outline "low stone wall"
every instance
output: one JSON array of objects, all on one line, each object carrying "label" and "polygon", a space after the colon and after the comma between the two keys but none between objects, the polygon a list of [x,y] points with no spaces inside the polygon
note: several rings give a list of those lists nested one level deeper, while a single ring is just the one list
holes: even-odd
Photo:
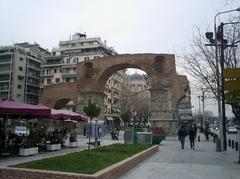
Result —
[{"label": "low stone wall", "polygon": [[92,175],[86,174],[69,173],[65,172],[58,172],[42,170],[25,169],[13,168],[0,168],[0,179],[54,179],[58,178],[65,179],[108,179],[115,178],[119,176],[135,166],[140,162],[145,159],[157,152],[160,146],[156,145],[129,158],[119,162],[96,173]]}]

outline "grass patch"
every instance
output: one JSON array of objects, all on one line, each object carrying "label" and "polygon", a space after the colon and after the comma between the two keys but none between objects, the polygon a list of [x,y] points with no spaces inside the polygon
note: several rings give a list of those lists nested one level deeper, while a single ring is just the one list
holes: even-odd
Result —
[{"label": "grass patch", "polygon": [[148,148],[152,145],[138,144],[112,144],[114,145],[105,146],[95,149],[89,151],[85,150],[80,152],[77,152],[61,156],[53,157],[45,159],[30,162],[16,165],[12,166],[18,168],[24,168],[44,170],[60,171],[65,172],[81,173],[88,174],[92,174],[98,171],[116,163],[127,158]]}]

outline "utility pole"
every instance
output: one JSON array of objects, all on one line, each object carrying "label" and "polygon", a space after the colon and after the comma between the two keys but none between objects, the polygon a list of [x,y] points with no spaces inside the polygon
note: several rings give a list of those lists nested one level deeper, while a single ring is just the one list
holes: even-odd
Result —
[{"label": "utility pole", "polygon": [[204,130],[207,130],[205,129],[206,125],[205,127],[206,124],[205,117],[205,111],[204,113],[205,109],[205,92],[203,88],[202,89],[202,106],[203,110],[202,108],[203,112],[203,120]]},{"label": "utility pole", "polygon": [[200,100],[201,102],[201,96],[198,96],[199,101],[198,114],[198,121],[201,122],[201,132],[204,132],[202,131],[203,125],[203,121],[201,121],[201,116],[200,118],[201,110],[201,105]]},{"label": "utility pole", "polygon": [[223,140],[223,150],[225,151],[227,150],[226,133],[226,123],[225,106],[225,101],[224,84],[224,61],[225,63],[224,54],[224,47],[225,43],[223,35],[223,28],[224,24],[222,22],[218,27],[218,34],[220,42],[220,59],[221,75],[221,95],[222,101],[221,99],[222,105],[222,124]]}]

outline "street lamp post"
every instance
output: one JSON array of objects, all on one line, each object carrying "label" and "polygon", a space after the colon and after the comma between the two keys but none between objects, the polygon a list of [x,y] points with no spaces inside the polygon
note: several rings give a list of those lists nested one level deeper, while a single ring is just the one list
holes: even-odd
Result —
[{"label": "street lamp post", "polygon": [[224,151],[227,150],[226,132],[226,123],[225,106],[225,101],[224,84],[224,60],[225,62],[224,55],[224,46],[223,29],[223,23],[221,23],[221,26],[220,24],[218,31],[219,29],[220,37],[220,60],[221,76],[221,91],[222,107],[222,126],[223,142],[223,149]]},{"label": "street lamp post", "polygon": [[[223,144],[223,150],[227,150],[226,139],[226,127],[225,108],[225,98],[223,84],[224,86],[224,78],[223,74],[224,66],[224,50],[225,44],[224,46],[223,31],[223,22],[219,27],[219,31],[223,34],[219,35],[221,36],[221,39],[217,39],[217,30],[216,21],[217,17],[221,14],[223,14],[236,11],[240,11],[240,6],[239,8],[226,11],[223,11],[216,14],[214,18],[214,40],[212,33],[206,33],[206,36],[209,40],[211,44],[209,44],[215,46],[216,74],[217,81],[216,79],[217,84],[218,108],[218,112],[219,118],[222,124],[220,127],[220,136],[221,144]],[[218,55],[219,51],[218,50],[219,45],[218,40],[220,40],[220,54],[221,58],[219,61]],[[220,79],[219,68],[219,64],[220,62],[221,72],[221,77]],[[222,87],[220,89],[220,80],[221,82]]]},{"label": "street lamp post", "polygon": [[201,113],[201,102],[200,104],[201,100],[201,96],[198,96],[198,101],[199,99],[198,103],[199,102],[198,106],[199,104],[198,109],[198,119],[201,124],[201,130],[199,131],[203,132],[202,129],[203,129],[203,125],[204,125],[202,120],[201,119],[200,115]]}]

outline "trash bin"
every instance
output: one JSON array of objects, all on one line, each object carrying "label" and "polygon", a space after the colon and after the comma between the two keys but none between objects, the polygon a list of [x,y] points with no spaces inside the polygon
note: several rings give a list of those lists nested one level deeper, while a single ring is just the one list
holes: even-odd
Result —
[{"label": "trash bin", "polygon": [[133,129],[134,133],[133,143],[135,143],[136,145],[137,141],[137,132],[143,132],[143,128],[135,128]]},{"label": "trash bin", "polygon": [[137,143],[140,144],[152,144],[152,133],[150,132],[137,132]]},{"label": "trash bin", "polygon": [[166,137],[166,135],[164,134],[153,134],[152,137],[152,144],[157,144],[157,145],[161,143],[161,141],[165,139]]},{"label": "trash bin", "polygon": [[134,131],[131,127],[130,129],[125,129],[124,134],[124,143],[127,144],[133,144],[134,140],[133,142],[134,138]]}]

